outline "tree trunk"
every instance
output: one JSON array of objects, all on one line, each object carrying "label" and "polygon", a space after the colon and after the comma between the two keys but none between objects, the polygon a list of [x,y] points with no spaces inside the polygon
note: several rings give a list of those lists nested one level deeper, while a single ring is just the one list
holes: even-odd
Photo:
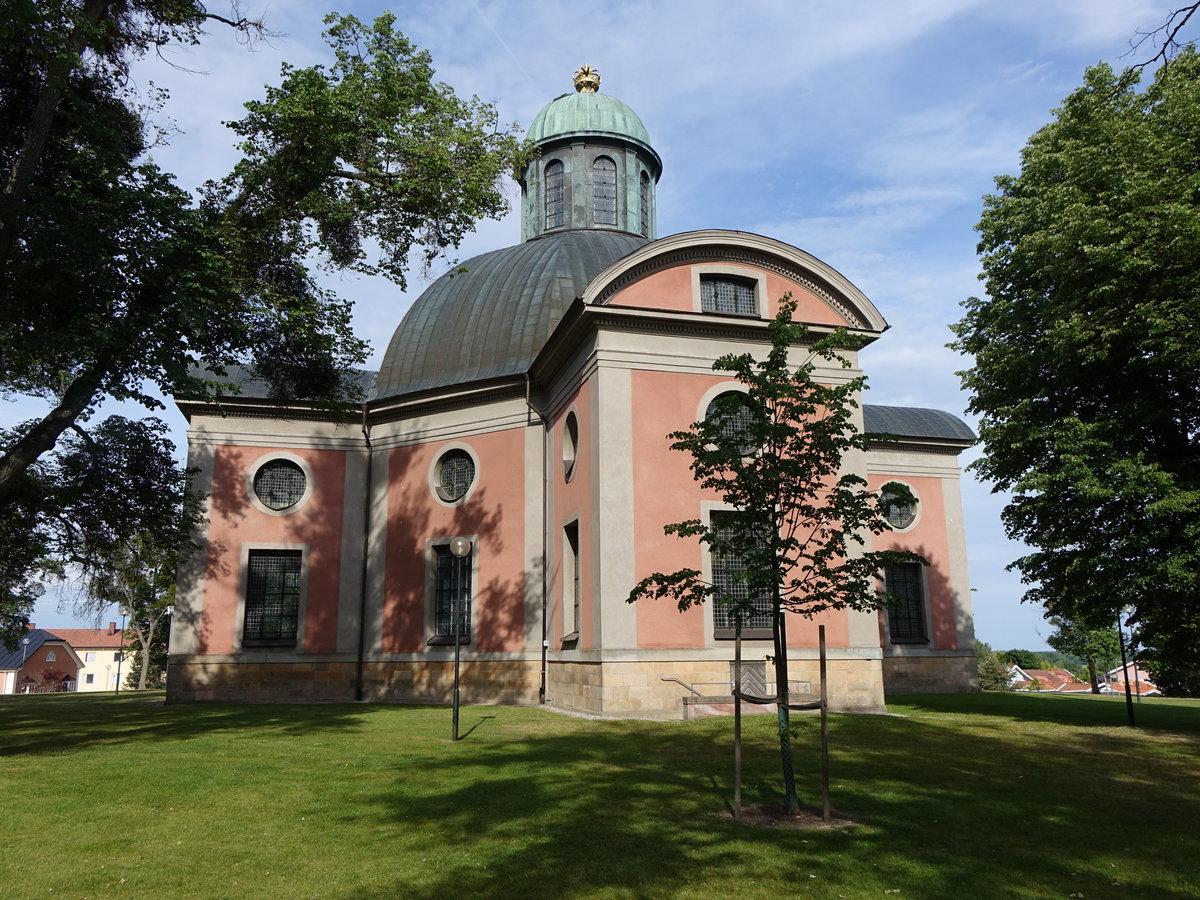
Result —
[{"label": "tree trunk", "polygon": [[777,595],[774,604],[774,630],[777,714],[781,759],[786,801],[786,811],[788,815],[795,815],[800,811],[795,785],[794,771],[790,741],[790,732],[788,670],[786,627],[783,610]]},{"label": "tree trunk", "polygon": [[73,381],[66,391],[60,404],[37,423],[0,458],[0,505],[6,503],[16,490],[21,475],[42,455],[54,447],[58,439],[96,399],[99,394],[104,370],[104,366],[96,366]]},{"label": "tree trunk", "polygon": [[151,661],[154,627],[154,623],[152,622],[147,626],[144,636],[140,629],[136,631],[141,647],[141,664],[137,689],[145,690],[147,686],[147,676]]},{"label": "tree trunk", "polygon": [[77,64],[87,43],[87,32],[93,30],[107,12],[111,0],[85,0],[81,14],[81,22],[73,29],[65,52],[50,65],[20,152],[11,167],[0,195],[0,271],[6,266],[15,237],[18,210],[43,154],[50,135],[62,92],[62,87],[71,69]]},{"label": "tree trunk", "polygon": [[1094,658],[1088,656],[1087,663],[1092,694],[1101,694],[1100,690],[1096,668],[1096,662]]}]

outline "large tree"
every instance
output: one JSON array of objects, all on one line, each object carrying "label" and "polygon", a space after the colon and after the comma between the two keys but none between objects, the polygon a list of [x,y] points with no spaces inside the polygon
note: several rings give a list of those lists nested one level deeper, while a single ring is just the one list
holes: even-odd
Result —
[{"label": "large tree", "polygon": [[[281,81],[232,125],[244,156],[225,179],[203,186],[197,200],[145,158],[156,134],[143,99],[129,93],[125,71],[139,54],[174,40],[200,41],[202,25],[216,18],[198,0],[5,0],[0,24],[0,393],[41,398],[47,414],[6,432],[0,444],[0,623],[20,628],[49,556],[34,535],[56,515],[46,487],[59,464],[50,458],[67,432],[82,436],[97,405],[106,398],[138,401],[153,410],[162,395],[216,396],[229,367],[241,364],[270,383],[277,396],[335,403],[356,399],[354,368],[365,359],[366,345],[350,332],[350,303],[318,285],[319,269],[382,275],[403,286],[406,267],[414,250],[429,259],[461,240],[479,217],[500,215],[506,208],[500,180],[520,163],[524,150],[488,103],[461,99],[435,80],[430,58],[396,32],[390,14],[367,26],[352,17],[327,18],[332,65],[283,69]],[[254,22],[220,20],[252,32]]]},{"label": "large tree", "polygon": [[312,266],[383,275],[402,285],[410,252],[420,247],[430,257],[457,243],[479,217],[500,215],[506,207],[499,180],[520,162],[521,146],[488,104],[461,98],[434,80],[430,58],[396,32],[390,14],[367,26],[352,17],[327,18],[333,65],[283,69],[281,81],[232,125],[244,156],[227,178],[204,187],[199,204],[144,158],[149,139],[141,105],[126,92],[122,71],[134,54],[174,34],[198,39],[204,4],[183,0],[107,3],[84,0],[41,3],[13,1],[0,32],[0,158],[9,176],[0,205],[4,252],[0,259],[0,390],[42,396],[52,408],[6,447],[0,461],[0,505],[14,497],[19,476],[105,396],[159,405],[150,391],[211,395],[225,366],[247,363],[283,397],[335,400],[351,397],[350,371],[364,359],[365,345],[349,331],[349,303],[317,285]]},{"label": "large tree", "polygon": [[[791,759],[786,615],[789,611],[809,617],[834,609],[875,610],[890,599],[877,585],[883,566],[924,560],[912,552],[863,550],[869,536],[889,529],[880,504],[917,502],[900,484],[883,501],[860,476],[844,469],[846,454],[866,451],[869,442],[884,437],[859,432],[853,418],[865,380],[862,376],[821,382],[817,367],[850,368],[843,351],[856,341],[842,329],[820,337],[790,319],[797,306],[789,294],[782,299],[777,316],[769,325],[771,349],[761,361],[750,354],[721,356],[713,370],[733,375],[746,390],[718,396],[710,416],[670,435],[671,449],[691,455],[691,469],[701,489],[720,498],[731,515],[667,524],[666,533],[695,540],[714,557],[734,564],[720,567],[732,577],[706,580],[700,570],[690,568],[647,576],[630,592],[629,603],[644,598],[671,599],[681,611],[708,601],[725,608],[732,622],[768,611],[772,625],[779,739],[787,809],[794,814],[798,809]],[[791,360],[798,349],[804,357],[798,365]]]},{"label": "large tree", "polygon": [[1049,621],[1055,630],[1047,639],[1047,643],[1056,651],[1084,659],[1093,694],[1100,694],[1099,672],[1105,672],[1121,660],[1121,648],[1114,622],[1097,627],[1080,620],[1061,616],[1050,616]]},{"label": "large tree", "polygon": [[1020,175],[998,177],[996,194],[987,197],[978,230],[986,296],[967,300],[954,347],[974,358],[963,376],[985,452],[972,468],[1013,497],[1002,515],[1008,533],[1034,549],[1013,564],[1029,587],[1024,599],[1044,604],[1050,612],[1097,623],[1115,621],[1117,610],[1131,606],[1136,640],[1163,658],[1197,658],[1200,611],[1200,266],[1200,58],[1190,49],[1159,70],[1150,87],[1139,89],[1137,72],[1118,73],[1097,65],[1023,150]]}]

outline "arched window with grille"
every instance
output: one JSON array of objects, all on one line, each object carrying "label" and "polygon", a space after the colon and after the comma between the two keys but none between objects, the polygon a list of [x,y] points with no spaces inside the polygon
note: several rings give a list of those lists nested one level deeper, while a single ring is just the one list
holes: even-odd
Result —
[{"label": "arched window with grille", "polygon": [[553,160],[546,165],[544,172],[545,194],[545,225],[547,229],[561,227],[564,223],[564,194],[565,172],[563,163],[558,160]]},{"label": "arched window with grille", "polygon": [[644,236],[649,237],[650,233],[650,179],[648,173],[643,171],[640,178],[640,233]]},{"label": "arched window with grille", "polygon": [[594,224],[617,225],[616,168],[615,162],[607,157],[601,156],[596,158],[593,168]]}]

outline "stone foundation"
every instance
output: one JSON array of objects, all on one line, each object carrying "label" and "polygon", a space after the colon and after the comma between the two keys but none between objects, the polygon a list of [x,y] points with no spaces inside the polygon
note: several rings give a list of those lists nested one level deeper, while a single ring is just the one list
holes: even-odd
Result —
[{"label": "stone foundation", "polygon": [[946,654],[918,656],[890,656],[882,659],[884,691],[889,694],[969,692],[980,690],[975,654],[963,652],[954,655]]}]

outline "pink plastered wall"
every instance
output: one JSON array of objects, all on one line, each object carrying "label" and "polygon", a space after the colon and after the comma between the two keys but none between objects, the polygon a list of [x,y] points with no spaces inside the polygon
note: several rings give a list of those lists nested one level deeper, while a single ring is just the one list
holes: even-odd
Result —
[{"label": "pink plastered wall", "polygon": [[[610,301],[608,305],[689,312],[699,312],[693,293],[692,265],[683,265],[656,272],[624,288]],[[843,317],[807,288],[774,272],[765,272],[766,309],[763,318],[771,318],[776,315],[780,298],[790,292],[797,302],[797,310],[793,317],[794,321],[823,325],[840,326],[848,324]],[[734,274],[746,267],[730,268]],[[711,264],[719,264],[720,260],[713,260]]]},{"label": "pink plastered wall", "polygon": [[[907,530],[899,533],[889,531],[876,536],[874,543],[877,550],[910,550],[922,555],[929,563],[924,573],[929,602],[930,620],[929,625],[932,648],[942,650],[957,649],[957,627],[954,597],[950,579],[950,565],[948,533],[943,491],[944,479],[929,477],[909,477],[897,478],[875,475],[868,480],[871,490],[880,490],[888,481],[898,480],[908,485],[918,499],[919,519]],[[881,611],[879,620],[881,641],[886,634],[885,625],[886,611]]]},{"label": "pink plastered wall", "polygon": [[[429,539],[475,535],[473,599],[473,649],[482,652],[518,651],[524,648],[524,598],[526,575],[524,570],[525,518],[524,430],[513,429],[451,442],[436,442],[394,449],[388,453],[388,479],[387,550],[381,647],[384,652],[423,652],[428,641],[426,584]],[[466,445],[477,459],[476,482],[463,505],[448,508],[433,497],[429,477],[435,462],[447,448]]]},{"label": "pink plastered wall", "polygon": [[[236,619],[244,548],[284,543],[306,546],[307,574],[302,650],[309,653],[335,652],[341,566],[342,527],[345,497],[345,455],[341,451],[224,446],[215,449],[203,614],[200,629],[200,651],[206,653],[229,653],[234,650],[238,626]],[[312,471],[312,494],[300,509],[288,515],[274,516],[261,512],[250,501],[247,475],[260,459],[278,456],[283,453],[302,458]]]},{"label": "pink plastered wall", "polygon": [[[589,379],[574,395],[551,422],[551,443],[550,488],[552,499],[552,522],[547,555],[550,567],[551,620],[549,624],[549,639],[554,649],[562,649],[562,638],[566,632],[567,603],[571,602],[569,585],[565,584],[565,550],[564,527],[577,516],[579,532],[580,610],[578,649],[590,649],[595,646],[592,622],[593,582],[592,578],[595,514],[592,504],[595,462],[590,451],[594,437],[591,400],[595,389],[594,382]],[[575,466],[569,482],[565,476],[562,462],[567,418],[570,412],[575,412],[579,431]]]},{"label": "pink plastered wall", "polygon": [[[718,501],[717,494],[700,490],[693,477],[688,454],[672,450],[665,434],[684,429],[703,413],[699,406],[709,388],[724,382],[735,384],[727,377],[665,372],[637,371],[633,372],[634,507],[635,578],[639,580],[655,572],[669,573],[685,567],[703,570],[702,550],[698,541],[664,534],[665,524],[703,517],[703,501]],[[640,599],[637,603],[638,646],[645,648],[686,648],[706,646],[706,624],[712,620],[703,609],[694,607],[681,613],[669,600]],[[817,647],[819,625],[825,624],[827,646],[844,647],[850,642],[847,613],[831,612],[809,619],[795,613],[787,616],[788,644],[793,647]]]}]

